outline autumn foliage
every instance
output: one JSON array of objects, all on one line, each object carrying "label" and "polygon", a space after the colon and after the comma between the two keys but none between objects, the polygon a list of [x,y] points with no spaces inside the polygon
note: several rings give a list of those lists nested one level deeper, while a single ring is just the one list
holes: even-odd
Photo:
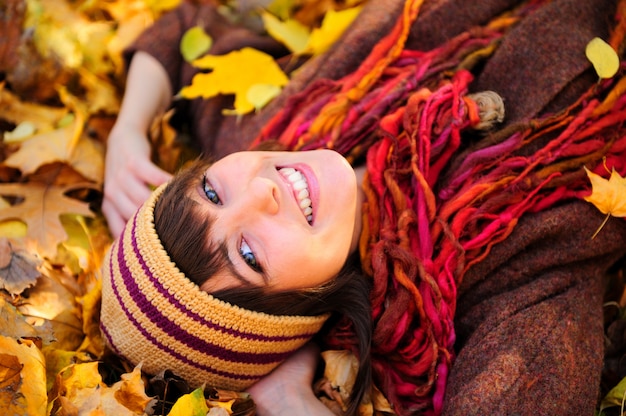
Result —
[{"label": "autumn foliage", "polygon": [[[124,83],[123,49],[164,12],[176,6],[180,0],[4,0],[0,2],[0,226],[0,415],[141,415],[145,413],[177,415],[254,415],[254,405],[246,393],[211,390],[191,390],[181,378],[168,371],[150,378],[105,351],[99,328],[100,263],[112,240],[100,210],[106,140],[119,109]],[[198,67],[214,69],[179,93],[184,97],[209,97],[219,94],[237,94],[232,113],[241,114],[260,108],[289,81],[275,64],[251,49],[220,58],[201,55],[209,48],[211,40],[198,30],[187,35],[181,52]],[[297,54],[321,54],[358,13],[358,1],[341,2],[355,7],[339,12],[333,11],[334,1],[309,1],[297,17],[289,15],[284,8],[288,1],[274,2],[284,6],[262,16],[269,32]],[[171,114],[166,114],[150,129],[158,165],[173,172],[183,151],[167,121]],[[608,215],[624,216],[625,180],[611,176],[610,184],[591,175],[594,193],[589,199]],[[322,387],[330,396],[337,395],[336,384],[350,384],[351,358],[326,352],[331,373]],[[252,80],[240,75],[237,86],[218,81],[223,71],[241,66],[240,61],[267,62],[266,77]],[[601,46],[590,51],[603,73],[611,70]],[[382,397],[376,407],[383,410],[387,405]]]}]

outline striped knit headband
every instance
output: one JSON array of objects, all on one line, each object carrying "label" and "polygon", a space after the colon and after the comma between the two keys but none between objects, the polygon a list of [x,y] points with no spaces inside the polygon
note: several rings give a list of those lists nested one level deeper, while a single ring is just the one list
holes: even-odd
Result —
[{"label": "striped knit headband", "polygon": [[114,242],[105,260],[103,271],[101,330],[108,344],[115,352],[135,365],[142,362],[142,370],[149,374],[170,370],[181,376],[194,387],[202,385],[238,391],[244,390],[269,373],[290,355],[310,340],[321,328],[328,316],[275,316],[244,309],[222,301],[203,291],[183,274],[169,258],[156,233],[153,218],[155,205],[166,184],[155,191],[127,224],[120,238]]}]

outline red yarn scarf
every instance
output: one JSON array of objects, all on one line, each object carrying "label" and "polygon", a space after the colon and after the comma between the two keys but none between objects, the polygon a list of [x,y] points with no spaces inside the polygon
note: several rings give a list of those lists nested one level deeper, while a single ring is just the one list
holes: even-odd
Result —
[{"label": "red yarn scarf", "polygon": [[[486,257],[492,246],[506,239],[524,213],[541,211],[561,201],[588,195],[589,185],[583,166],[606,177],[605,165],[626,175],[626,78],[605,79],[560,114],[499,130],[464,150],[462,131],[478,123],[478,106],[466,93],[473,76],[467,70],[478,57],[490,55],[507,29],[541,1],[532,1],[511,15],[494,20],[485,26],[457,36],[438,48],[427,52],[405,50],[404,44],[422,1],[408,1],[393,31],[379,42],[358,70],[338,81],[318,80],[292,99],[265,127],[256,141],[277,140],[293,150],[332,148],[355,160],[365,154],[368,174],[365,181],[364,228],[360,246],[363,269],[373,280],[371,299],[373,314],[373,369],[376,383],[399,414],[441,414],[447,376],[454,356],[456,289],[468,268]],[[329,336],[330,347],[355,349],[350,324],[346,323]],[[623,41],[626,23],[622,18],[609,42],[616,47]]]}]

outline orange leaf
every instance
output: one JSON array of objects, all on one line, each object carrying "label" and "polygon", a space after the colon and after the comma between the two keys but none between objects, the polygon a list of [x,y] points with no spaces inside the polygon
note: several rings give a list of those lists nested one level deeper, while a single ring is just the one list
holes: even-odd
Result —
[{"label": "orange leaf", "polygon": [[590,202],[598,208],[602,213],[611,215],[617,217],[626,217],[626,178],[623,178],[613,169],[608,180],[590,171],[585,168],[592,185],[592,194],[584,198],[586,201]]},{"label": "orange leaf", "polygon": [[591,238],[595,238],[611,216],[622,217],[626,217],[626,179],[621,177],[613,168],[610,178],[608,180],[590,171],[585,166],[585,170],[590,180],[592,187],[592,194],[583,198],[587,201],[590,202],[606,215],[605,219]]}]

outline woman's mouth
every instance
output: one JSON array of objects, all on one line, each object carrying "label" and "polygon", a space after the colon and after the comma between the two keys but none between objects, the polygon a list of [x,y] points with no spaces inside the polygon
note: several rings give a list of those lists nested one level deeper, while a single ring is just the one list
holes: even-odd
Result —
[{"label": "woman's mouth", "polygon": [[280,175],[287,180],[291,186],[296,202],[299,205],[300,209],[308,223],[311,224],[313,220],[313,210],[308,183],[304,175],[296,169],[290,167],[278,168]]}]

